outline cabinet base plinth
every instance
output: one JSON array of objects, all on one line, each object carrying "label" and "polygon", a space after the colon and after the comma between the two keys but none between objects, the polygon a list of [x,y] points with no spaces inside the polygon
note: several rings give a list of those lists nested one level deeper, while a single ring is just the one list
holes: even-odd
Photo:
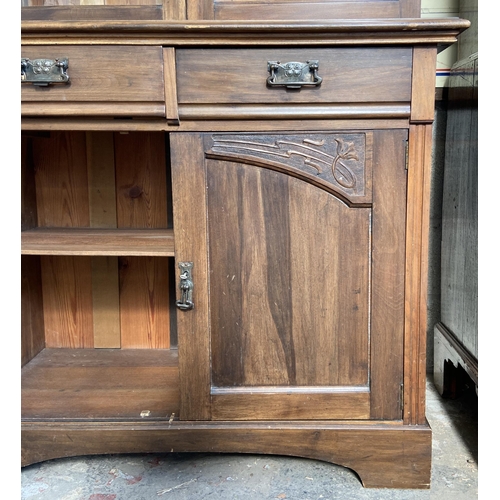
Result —
[{"label": "cabinet base plinth", "polygon": [[22,466],[50,459],[83,455],[131,453],[200,452],[267,454],[296,456],[331,462],[351,469],[357,473],[365,487],[378,488],[429,488],[431,472],[431,430],[429,425],[407,426],[395,423],[346,423],[250,422],[240,423],[218,422],[120,422],[25,422],[22,426]]}]

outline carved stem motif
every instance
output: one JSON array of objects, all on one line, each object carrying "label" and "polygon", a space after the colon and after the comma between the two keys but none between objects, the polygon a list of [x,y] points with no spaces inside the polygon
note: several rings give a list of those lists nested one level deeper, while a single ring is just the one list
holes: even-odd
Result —
[{"label": "carved stem motif", "polygon": [[246,135],[216,135],[212,136],[213,143],[209,155],[230,157],[244,159],[267,160],[274,164],[278,163],[289,168],[297,169],[309,175],[314,175],[331,184],[344,193],[353,196],[364,196],[366,187],[365,156],[366,141],[364,133],[356,134],[329,134],[315,135],[306,137],[298,135],[290,136],[286,135],[274,136]]}]

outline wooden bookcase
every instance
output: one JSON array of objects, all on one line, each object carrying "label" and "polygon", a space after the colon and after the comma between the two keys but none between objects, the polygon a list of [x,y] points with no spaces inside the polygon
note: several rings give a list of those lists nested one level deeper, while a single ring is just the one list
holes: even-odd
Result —
[{"label": "wooden bookcase", "polygon": [[[426,488],[430,483],[431,431],[425,417],[426,290],[429,178],[436,53],[469,25],[465,20],[392,19],[331,22],[138,22],[23,22],[22,58],[67,59],[70,82],[40,87],[22,82],[22,315],[22,464],[73,455],[131,452],[201,451],[288,454],[325,460],[354,469],[367,487]],[[290,62],[304,73],[302,88],[285,73],[285,86],[273,86],[273,67]]]}]

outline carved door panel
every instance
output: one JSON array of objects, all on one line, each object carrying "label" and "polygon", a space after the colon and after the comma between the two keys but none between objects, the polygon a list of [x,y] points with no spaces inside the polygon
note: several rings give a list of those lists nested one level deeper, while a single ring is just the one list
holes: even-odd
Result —
[{"label": "carved door panel", "polygon": [[176,254],[178,262],[193,261],[193,310],[179,312],[179,345],[186,356],[180,367],[181,382],[191,388],[182,405],[180,418],[221,420],[380,419],[401,419],[399,396],[402,379],[404,237],[406,178],[404,159],[406,130],[333,133],[247,134],[179,134],[172,137]]}]

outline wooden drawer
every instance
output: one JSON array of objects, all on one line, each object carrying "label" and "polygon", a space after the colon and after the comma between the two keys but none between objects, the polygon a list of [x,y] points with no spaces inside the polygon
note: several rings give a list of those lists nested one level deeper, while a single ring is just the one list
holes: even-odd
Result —
[{"label": "wooden drawer", "polygon": [[[180,105],[229,104],[251,105],[258,104],[342,104],[409,103],[411,95],[412,48],[366,47],[318,48],[314,48],[210,49],[177,49],[177,90]],[[305,87],[299,90],[292,90],[281,87],[271,87],[267,85],[268,61],[293,62],[305,62],[311,60],[319,60],[318,75],[324,79],[319,87]]]},{"label": "wooden drawer", "polygon": [[22,110],[23,116],[70,115],[121,116],[165,116],[165,96],[162,47],[146,46],[61,46],[22,46],[21,57],[33,59],[47,58],[51,59],[67,57],[69,61],[67,72],[71,80],[66,84],[53,84],[46,87],[37,87],[28,82],[21,85]]}]

